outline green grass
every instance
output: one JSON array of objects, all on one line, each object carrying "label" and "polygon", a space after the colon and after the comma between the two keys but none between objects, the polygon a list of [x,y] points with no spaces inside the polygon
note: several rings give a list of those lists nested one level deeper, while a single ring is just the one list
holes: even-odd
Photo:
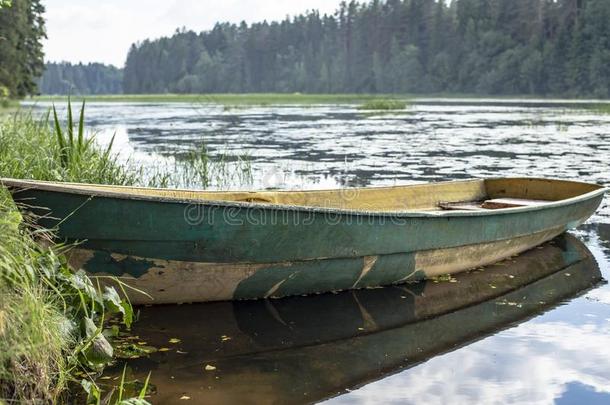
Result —
[{"label": "green grass", "polygon": [[[109,318],[115,317],[128,328],[134,316],[131,307],[113,288],[100,289],[81,272],[69,268],[62,254],[67,247],[37,242],[52,240],[49,232],[29,225],[30,219],[21,215],[5,189],[0,190],[0,403],[54,403],[71,402],[65,390],[69,382],[78,381],[77,373],[90,376],[112,360],[112,348],[102,333]],[[117,163],[109,148],[103,149],[97,146],[94,139],[85,135],[84,112],[76,122],[70,111],[67,126],[62,126],[58,120],[37,119],[26,113],[0,119],[0,177],[121,184],[133,184],[139,178],[137,172]],[[91,376],[77,386],[96,387]],[[94,402],[99,402],[99,397],[92,396]]]},{"label": "green grass", "polygon": [[66,327],[71,322],[63,310],[57,296],[40,281],[40,276],[46,268],[48,262],[57,260],[52,252],[42,252],[29,236],[22,233],[19,229],[20,216],[11,208],[6,193],[0,194],[0,232],[2,236],[0,240],[0,398],[17,402],[38,401],[56,402],[69,377],[69,362],[66,355],[74,344],[74,340]]},{"label": "green grass", "polygon": [[71,337],[61,329],[50,325],[69,325],[69,320],[58,308],[58,304],[52,295],[45,289],[32,286],[26,286],[14,289],[0,288],[0,313],[3,319],[0,341],[0,360],[5,365],[0,368],[0,398],[20,402],[36,402],[57,403],[69,378],[68,362],[64,356],[71,348]]},{"label": "green grass", "polygon": [[0,400],[9,403],[70,403],[72,398],[66,391],[68,384],[77,380],[76,374],[91,375],[112,360],[112,348],[102,333],[105,325],[104,320],[116,315],[121,316],[126,326],[131,322],[132,312],[131,306],[119,298],[115,290],[106,288],[101,292],[82,272],[75,272],[66,265],[61,254],[61,249],[44,247],[35,241],[42,236],[41,230],[23,225],[20,215],[10,200],[7,193],[3,191],[0,196],[0,309]]},{"label": "green grass", "polygon": [[[132,184],[139,178],[138,174],[121,165],[115,163],[114,157],[108,149],[102,150],[97,146],[93,138],[79,141],[77,137],[67,135],[70,131],[74,134],[78,131],[74,127],[71,131],[65,128],[59,136],[52,127],[58,128],[59,124],[51,124],[48,118],[37,119],[26,113],[14,115],[0,122],[0,177],[60,181],[118,184]],[[63,142],[59,141],[62,136],[67,138]]]},{"label": "green grass", "polygon": [[597,113],[602,114],[610,114],[610,103],[598,103],[590,106],[587,108]]},{"label": "green grass", "polygon": [[405,101],[393,99],[374,99],[366,102],[358,107],[361,110],[403,110],[408,107]]},{"label": "green grass", "polygon": [[111,359],[111,348],[102,333],[104,320],[115,314],[122,314],[124,323],[129,324],[132,311],[131,306],[118,298],[116,291],[108,289],[100,292],[82,272],[75,272],[68,268],[61,254],[62,247],[45,247],[36,240],[49,240],[50,235],[40,229],[23,224],[21,216],[5,191],[0,191],[0,301],[0,399],[12,403],[60,403],[67,400],[65,389],[78,370],[98,370]]}]

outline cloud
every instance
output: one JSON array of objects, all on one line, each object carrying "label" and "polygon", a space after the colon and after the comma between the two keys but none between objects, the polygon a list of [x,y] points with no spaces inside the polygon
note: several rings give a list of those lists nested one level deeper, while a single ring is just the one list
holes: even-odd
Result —
[{"label": "cloud", "polygon": [[543,322],[531,321],[461,349],[433,359],[415,368],[368,385],[347,395],[336,398],[334,402],[369,404],[385,403],[424,404],[471,404],[475,403],[496,404],[548,404],[561,397],[570,383],[577,382],[596,392],[610,394],[610,322],[592,323],[574,325],[559,321]]},{"label": "cloud", "polygon": [[54,61],[88,62],[99,61],[122,66],[130,45],[136,41],[170,35],[180,26],[199,31],[210,29],[218,21],[239,22],[243,20],[248,22],[280,20],[287,15],[294,15],[312,9],[318,9],[322,12],[332,13],[339,4],[340,0],[307,0],[298,2],[281,0],[225,0],[221,2],[209,0],[135,0],[124,1],[116,0],[99,1],[85,0],[77,2],[66,0],[45,0],[48,38],[45,42],[46,59]]}]

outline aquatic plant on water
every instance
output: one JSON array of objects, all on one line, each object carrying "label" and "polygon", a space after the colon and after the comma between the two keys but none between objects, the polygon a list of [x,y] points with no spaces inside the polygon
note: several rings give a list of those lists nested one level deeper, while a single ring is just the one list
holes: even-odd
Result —
[{"label": "aquatic plant on water", "polygon": [[366,102],[360,105],[357,109],[364,110],[403,110],[408,107],[405,101],[393,99],[375,99]]},{"label": "aquatic plant on water", "polygon": [[232,156],[227,152],[222,152],[215,156],[211,156],[208,148],[204,143],[198,148],[188,152],[183,156],[179,157],[178,162],[179,166],[176,171],[183,174],[179,180],[182,185],[191,188],[207,188],[211,186],[218,188],[226,188],[237,185],[251,184],[253,180],[251,163],[248,155],[244,154],[237,156]]},{"label": "aquatic plant on water", "polygon": [[598,103],[593,105],[588,109],[590,109],[597,113],[602,114],[610,114],[610,103]]}]

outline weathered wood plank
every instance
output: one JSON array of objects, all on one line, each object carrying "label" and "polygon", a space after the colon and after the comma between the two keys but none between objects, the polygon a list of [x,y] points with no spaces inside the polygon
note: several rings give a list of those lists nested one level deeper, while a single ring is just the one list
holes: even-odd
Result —
[{"label": "weathered wood plank", "polygon": [[481,205],[481,208],[486,209],[496,209],[509,208],[529,206],[538,206],[550,203],[552,201],[544,200],[538,200],[518,198],[498,198],[484,201]]}]

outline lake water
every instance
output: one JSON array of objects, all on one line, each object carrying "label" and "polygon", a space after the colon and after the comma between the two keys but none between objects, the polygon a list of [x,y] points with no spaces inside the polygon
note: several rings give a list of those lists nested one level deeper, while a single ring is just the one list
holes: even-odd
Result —
[{"label": "lake water", "polygon": [[[441,283],[266,302],[144,307],[134,330],[140,341],[161,350],[145,357],[127,360],[129,375],[142,381],[150,371],[155,393],[151,399],[156,403],[303,403],[323,401],[342,403],[503,403],[610,403],[610,288],[600,278],[610,279],[610,200],[608,196],[595,216],[567,237],[480,273],[460,276],[457,283]],[[215,188],[325,188],[341,186],[389,185],[490,176],[543,176],[582,180],[610,185],[610,116],[551,102],[515,102],[493,101],[469,105],[430,101],[405,110],[383,114],[363,112],[350,105],[256,107],[229,109],[209,104],[89,103],[87,114],[89,126],[97,130],[100,143],[107,143],[113,133],[120,157],[153,169],[179,170],[182,155],[205,144],[212,155],[229,160],[246,157],[251,174],[213,183]],[[540,278],[517,287],[509,282],[539,272]],[[123,362],[108,372],[121,371]],[[41,110],[49,106],[40,103],[33,108]]]}]

